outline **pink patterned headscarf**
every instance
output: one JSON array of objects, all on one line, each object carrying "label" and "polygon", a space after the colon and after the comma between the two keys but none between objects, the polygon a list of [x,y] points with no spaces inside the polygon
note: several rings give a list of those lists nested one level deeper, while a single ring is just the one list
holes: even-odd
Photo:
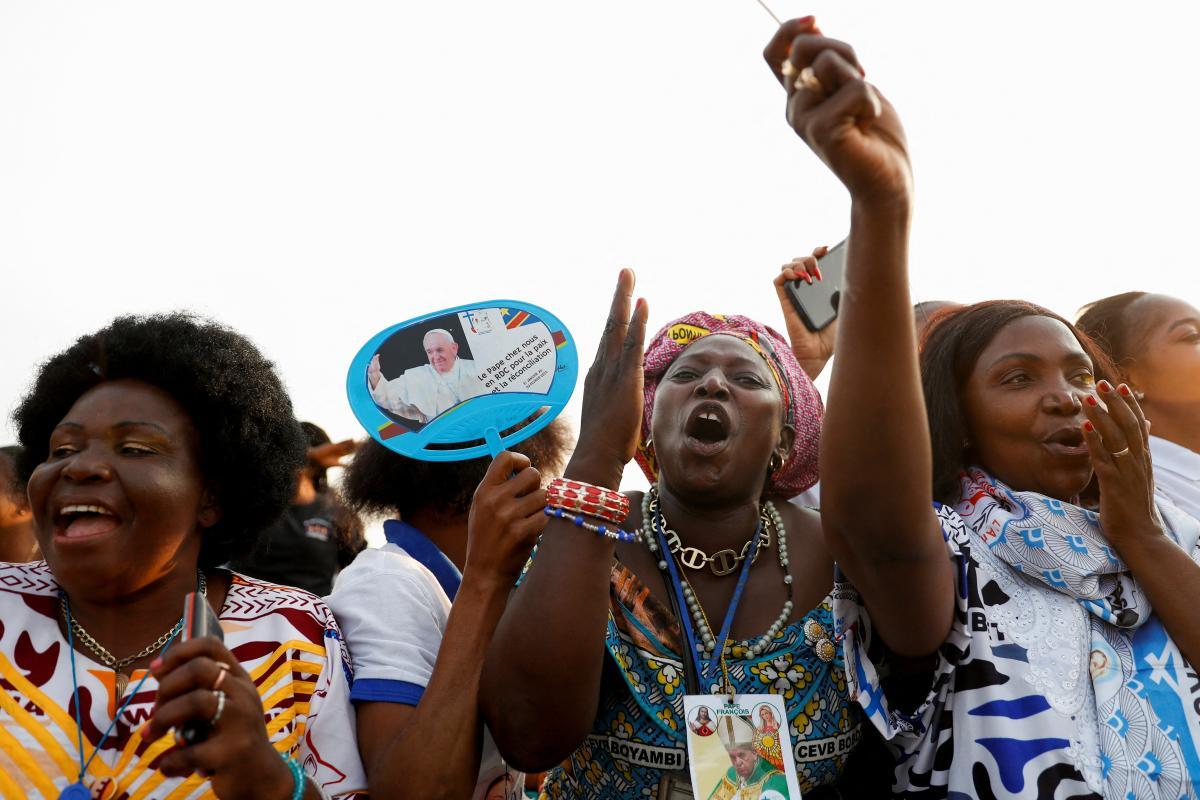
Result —
[{"label": "pink patterned headscarf", "polygon": [[635,457],[650,482],[657,482],[657,469],[652,450],[646,446],[650,438],[654,399],[659,382],[668,367],[690,344],[708,335],[719,334],[735,336],[750,345],[766,362],[777,382],[787,409],[787,422],[796,429],[795,442],[782,467],[771,475],[769,489],[772,494],[792,497],[812,486],[818,479],[818,455],[823,405],[819,394],[797,360],[787,340],[774,330],[746,317],[693,312],[668,324],[658,331],[646,347],[644,358],[645,375],[642,434]]}]

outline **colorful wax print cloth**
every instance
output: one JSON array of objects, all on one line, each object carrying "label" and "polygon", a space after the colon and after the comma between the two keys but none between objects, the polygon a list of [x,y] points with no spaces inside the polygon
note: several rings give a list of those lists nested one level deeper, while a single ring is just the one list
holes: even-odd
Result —
[{"label": "colorful wax print cloth", "polygon": [[[550,772],[543,787],[542,799],[655,798],[665,773],[688,773],[684,723],[684,671],[680,656],[681,629],[671,613],[630,570],[618,563],[612,570],[607,645],[609,656],[598,714],[591,734],[562,765]],[[747,642],[736,645],[726,663],[737,692],[778,694],[785,697],[798,782],[803,793],[835,782],[862,734],[859,712],[849,695],[842,657],[832,638],[832,607],[829,599],[780,632],[767,652],[751,659]],[[701,693],[718,693],[722,688],[715,683],[700,687]]]},{"label": "colorful wax print cloth", "polygon": [[[1098,516],[1089,510],[1030,492],[1013,492],[976,469],[963,476],[961,503],[936,510],[956,569],[956,611],[950,634],[938,654],[929,693],[910,714],[894,706],[880,685],[888,661],[882,645],[872,639],[870,620],[852,586],[840,580],[835,587],[835,611],[851,688],[871,721],[899,752],[894,784],[898,797],[957,798],[1103,798],[1127,800],[1180,800],[1200,797],[1197,745],[1200,741],[1200,680],[1170,639],[1141,590],[1101,534]],[[1200,527],[1185,514],[1160,506],[1170,536],[1196,559]]]},{"label": "colorful wax print cloth", "polygon": [[[351,668],[332,614],[321,600],[304,591],[269,584],[235,574],[219,616],[227,646],[254,680],[262,698],[268,736],[279,753],[294,756],[326,798],[366,798],[366,782],[356,747],[354,718],[349,699]],[[0,797],[52,800],[78,777],[79,761],[70,651],[58,623],[59,589],[45,561],[26,564],[0,564]],[[166,778],[154,768],[159,758],[173,743],[169,735],[152,742],[141,739],[139,729],[151,715],[158,682],[151,676],[126,706],[107,740],[88,768],[85,782],[101,800],[195,800],[215,797],[206,778]],[[90,757],[124,698],[116,696],[115,673],[80,652],[75,653],[85,757]],[[133,692],[144,673],[135,672],[126,691]]]}]

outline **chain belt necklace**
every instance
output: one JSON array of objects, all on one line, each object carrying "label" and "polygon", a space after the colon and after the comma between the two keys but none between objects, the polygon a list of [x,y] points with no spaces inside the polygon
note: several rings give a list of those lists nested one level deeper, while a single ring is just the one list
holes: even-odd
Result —
[{"label": "chain belt necklace", "polygon": [[[755,536],[747,540],[739,551],[729,548],[721,549],[710,555],[699,548],[692,546],[684,546],[677,532],[667,526],[667,521],[660,513],[658,492],[653,488],[646,494],[651,498],[648,509],[651,515],[657,514],[662,521],[663,527],[662,533],[667,542],[670,552],[675,555],[683,566],[693,570],[698,570],[707,566],[716,576],[724,576],[735,572],[747,555]],[[771,544],[771,520],[765,503],[759,514],[760,525],[757,533],[759,544],[750,563],[753,564],[764,549],[769,548]]]},{"label": "chain belt necklace", "polygon": [[[786,626],[794,607],[793,579],[790,573],[785,527],[781,516],[771,501],[766,501],[760,514],[759,527],[764,530],[772,528],[777,532],[779,564],[784,574],[783,580],[787,597],[779,615],[764,634],[750,644],[748,650],[750,657],[757,657],[768,649],[774,639]],[[681,572],[679,579],[682,602],[691,614],[698,639],[694,646],[702,657],[711,658],[715,651],[725,670],[725,654],[732,644],[728,641],[718,643],[698,598],[686,577]],[[657,486],[653,484],[642,498],[642,539],[658,562],[658,569],[674,577],[673,568],[667,563],[672,555],[661,554],[656,535],[662,533],[664,541],[669,542],[672,536],[678,541],[674,531],[668,531],[658,506]],[[751,565],[763,548],[761,543],[764,538],[760,532]],[[770,544],[770,534],[766,533],[765,543]],[[751,545],[756,539],[752,536],[746,545]],[[744,548],[740,562],[746,557]],[[677,558],[678,550],[672,549]]]}]

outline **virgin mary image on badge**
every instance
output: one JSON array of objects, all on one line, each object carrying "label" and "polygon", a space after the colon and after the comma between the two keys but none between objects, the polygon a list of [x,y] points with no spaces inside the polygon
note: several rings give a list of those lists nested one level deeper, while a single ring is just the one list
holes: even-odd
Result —
[{"label": "virgin mary image on badge", "polygon": [[[746,717],[728,715],[721,718],[717,724],[717,735],[728,756],[731,765],[707,796],[711,800],[793,800],[784,771],[770,760],[762,747],[763,739],[758,728]],[[779,748],[778,737],[766,736],[774,742],[776,753]]]}]

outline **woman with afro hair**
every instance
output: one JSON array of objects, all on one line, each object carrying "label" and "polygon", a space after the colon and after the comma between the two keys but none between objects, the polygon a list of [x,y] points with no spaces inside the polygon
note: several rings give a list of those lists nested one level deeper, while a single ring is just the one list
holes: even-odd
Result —
[{"label": "woman with afro hair", "polygon": [[[225,327],[182,314],[120,318],[46,361],[14,415],[24,451],[18,468],[27,488],[44,561],[0,567],[0,795],[36,798],[349,798],[365,791],[349,698],[350,669],[337,626],[325,603],[308,593],[246,578],[218,566],[253,548],[257,534],[281,514],[306,455],[304,437],[275,369],[247,339]],[[196,591],[220,621],[225,641],[209,636],[180,640],[185,596]]]}]

